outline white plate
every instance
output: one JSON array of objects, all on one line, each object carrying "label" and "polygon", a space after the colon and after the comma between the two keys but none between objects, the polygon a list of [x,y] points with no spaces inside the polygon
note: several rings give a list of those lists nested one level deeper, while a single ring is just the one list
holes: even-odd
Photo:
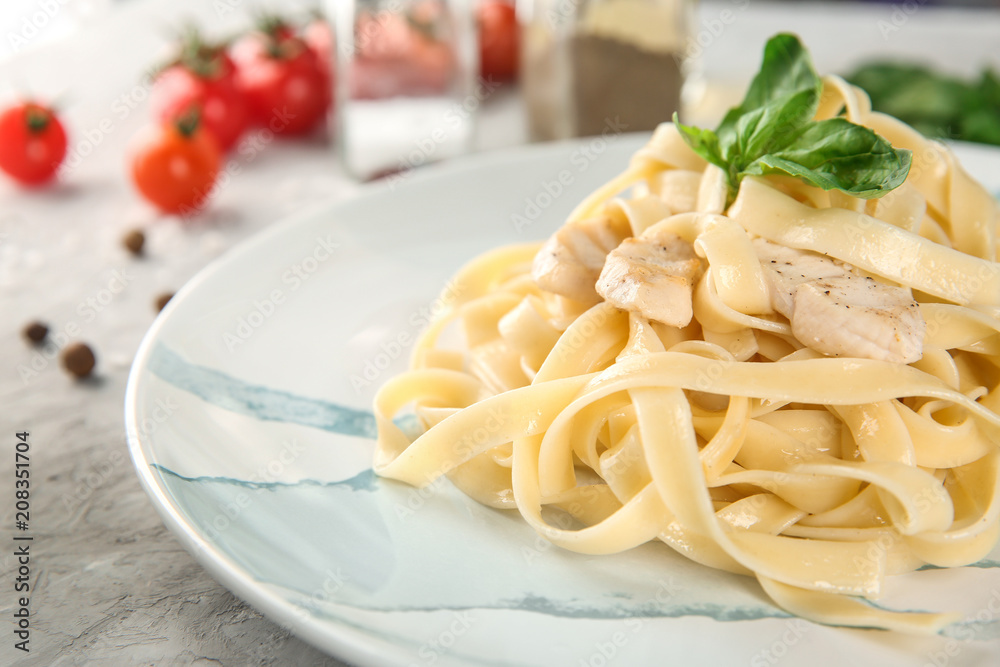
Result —
[{"label": "white plate", "polygon": [[[549,145],[474,157],[411,175],[392,189],[380,183],[358,198],[279,224],[215,262],[174,297],[140,346],[128,384],[126,417],[132,455],[141,480],[167,525],[219,581],[279,623],[332,654],[363,665],[518,665],[547,666],[777,664],[994,664],[1000,651],[1000,552],[977,567],[923,571],[889,580],[883,606],[961,611],[968,617],[938,637],[912,638],[885,632],[823,627],[789,616],[769,603],[753,580],[697,566],[656,543],[615,556],[589,557],[550,548],[514,515],[481,507],[443,482],[423,491],[373,477],[369,467],[373,444],[372,396],[381,382],[404,369],[410,347],[450,274],[476,254],[503,243],[545,237],[584,195],[623,168],[644,137],[626,136],[609,140]],[[1000,192],[1000,150],[959,146],[966,166]]]}]

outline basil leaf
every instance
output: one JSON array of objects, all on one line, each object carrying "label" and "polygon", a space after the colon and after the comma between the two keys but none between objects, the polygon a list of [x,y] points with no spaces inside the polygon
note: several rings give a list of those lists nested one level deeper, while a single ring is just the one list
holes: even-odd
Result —
[{"label": "basil leaf", "polygon": [[822,86],[822,82],[813,67],[808,53],[794,34],[778,34],[770,39],[765,46],[764,57],[760,72],[755,76],[741,105],[743,111],[762,106],[775,99],[811,89],[815,91],[818,99]]},{"label": "basil leaf", "polygon": [[676,111],[673,116],[673,121],[685,142],[698,154],[709,162],[725,169],[728,165],[721,152],[717,135],[711,130],[683,125],[679,120]]},{"label": "basil leaf", "polygon": [[978,81],[967,81],[937,73],[924,67],[901,64],[874,62],[861,67],[847,77],[848,81],[864,89],[869,95],[873,108],[900,119],[927,136],[995,144],[1000,144],[1000,80],[994,71],[986,68]]},{"label": "basil leaf", "polygon": [[910,151],[894,149],[889,142],[868,128],[854,124],[843,118],[835,118],[811,124],[793,136],[787,145],[777,152],[760,157],[743,170],[742,175],[762,175],[780,173],[800,178],[808,184],[827,190],[837,189],[859,198],[876,198],[902,184],[909,170],[912,157]]},{"label": "basil leaf", "polygon": [[1000,104],[994,109],[980,109],[968,111],[961,122],[960,136],[967,140],[987,144],[1000,145],[1000,108]]},{"label": "basil leaf", "polygon": [[[822,90],[822,81],[816,73],[806,50],[794,35],[778,34],[767,42],[760,71],[754,78],[742,103],[729,111],[715,131],[682,125],[674,113],[674,121],[685,142],[697,153],[726,172],[729,202],[736,196],[741,178],[748,175],[786,174],[827,190],[837,189],[858,197],[878,197],[903,183],[910,168],[911,158],[909,151],[897,150],[871,130],[840,118],[813,122]],[[892,78],[881,72],[874,72],[877,77]],[[975,123],[982,126],[983,120],[976,116]]]},{"label": "basil leaf", "polygon": [[959,121],[959,137],[966,140],[989,144],[1000,145],[1000,78],[990,69],[984,70],[977,86],[970,86],[965,98],[964,114]]},{"label": "basil leaf", "polygon": [[[741,116],[779,99],[794,95],[806,90],[814,90],[816,106],[822,89],[822,81],[813,68],[809,55],[796,36],[789,34],[778,34],[770,39],[766,45],[760,71],[753,79],[741,104],[728,112],[719,127],[718,133],[724,144],[728,144],[728,136],[735,127]],[[816,109],[814,105],[807,115],[811,118]]]},{"label": "basil leaf", "polygon": [[732,150],[725,156],[731,161],[742,163],[752,162],[757,156],[768,154],[787,143],[788,138],[810,123],[818,105],[818,96],[814,89],[806,89],[784,97],[778,98],[741,116],[735,126],[736,140]]}]

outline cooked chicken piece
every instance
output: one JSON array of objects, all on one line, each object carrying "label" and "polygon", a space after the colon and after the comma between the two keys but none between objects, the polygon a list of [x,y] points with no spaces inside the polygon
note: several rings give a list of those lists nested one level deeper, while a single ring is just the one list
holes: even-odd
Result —
[{"label": "cooked chicken piece", "polygon": [[695,254],[693,245],[672,232],[627,239],[609,253],[597,284],[597,292],[609,303],[620,309],[637,312],[647,319],[678,327],[688,326],[692,318],[692,292],[694,284],[701,273],[701,262]]},{"label": "cooked chicken piece", "polygon": [[887,285],[872,278],[860,275],[848,266],[816,253],[789,248],[757,238],[754,245],[765,271],[771,290],[771,301],[774,309],[790,319],[793,335],[808,347],[828,356],[849,356],[911,364],[921,358],[926,325],[909,288]]},{"label": "cooked chicken piece", "polygon": [[600,299],[595,290],[595,284],[604,265],[607,254],[616,247],[631,233],[627,222],[610,216],[601,216],[565,224],[552,235],[535,256],[531,273],[539,288],[584,302],[597,303]]},{"label": "cooked chicken piece", "polygon": [[776,311],[791,319],[795,294],[799,286],[811,281],[848,275],[851,271],[843,265],[825,256],[815,253],[798,250],[757,238],[752,243],[768,279],[772,305]]}]

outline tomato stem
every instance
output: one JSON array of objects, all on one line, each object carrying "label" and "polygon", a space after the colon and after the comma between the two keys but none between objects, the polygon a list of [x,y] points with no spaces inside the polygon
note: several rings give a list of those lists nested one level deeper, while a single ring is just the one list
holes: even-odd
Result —
[{"label": "tomato stem", "polygon": [[418,18],[408,11],[404,17],[410,29],[424,38],[431,42],[440,42],[442,37],[439,35],[440,27],[436,21]]},{"label": "tomato stem", "polygon": [[198,105],[191,106],[180,115],[174,123],[179,133],[185,138],[189,138],[197,131],[201,118],[201,111]]},{"label": "tomato stem", "polygon": [[175,36],[175,49],[174,54],[170,60],[163,62],[152,68],[151,77],[155,78],[168,69],[175,66],[180,66],[194,74],[200,79],[209,80],[218,79],[226,73],[224,53],[229,40],[209,42],[205,40],[197,26],[193,24],[186,24]]},{"label": "tomato stem", "polygon": [[51,115],[49,111],[37,105],[30,105],[25,110],[27,126],[30,132],[37,134],[43,132],[48,126],[51,121]]},{"label": "tomato stem", "polygon": [[256,15],[255,24],[259,33],[263,36],[266,52],[269,57],[276,60],[289,60],[299,55],[305,48],[301,40],[297,35],[293,24],[278,14],[263,12]]},{"label": "tomato stem", "polygon": [[291,28],[287,21],[279,15],[270,13],[262,13],[257,18],[257,28],[263,33],[272,38],[279,39],[285,35]]}]

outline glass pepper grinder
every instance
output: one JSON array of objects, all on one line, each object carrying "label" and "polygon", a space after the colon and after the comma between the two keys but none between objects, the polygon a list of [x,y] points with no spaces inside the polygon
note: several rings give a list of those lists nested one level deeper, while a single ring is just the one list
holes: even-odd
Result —
[{"label": "glass pepper grinder", "polygon": [[647,131],[670,119],[679,108],[686,66],[684,54],[693,19],[694,0],[525,0],[518,6],[527,14],[523,40],[523,60],[522,81],[528,114],[529,131],[533,140],[551,140],[624,131]]}]

